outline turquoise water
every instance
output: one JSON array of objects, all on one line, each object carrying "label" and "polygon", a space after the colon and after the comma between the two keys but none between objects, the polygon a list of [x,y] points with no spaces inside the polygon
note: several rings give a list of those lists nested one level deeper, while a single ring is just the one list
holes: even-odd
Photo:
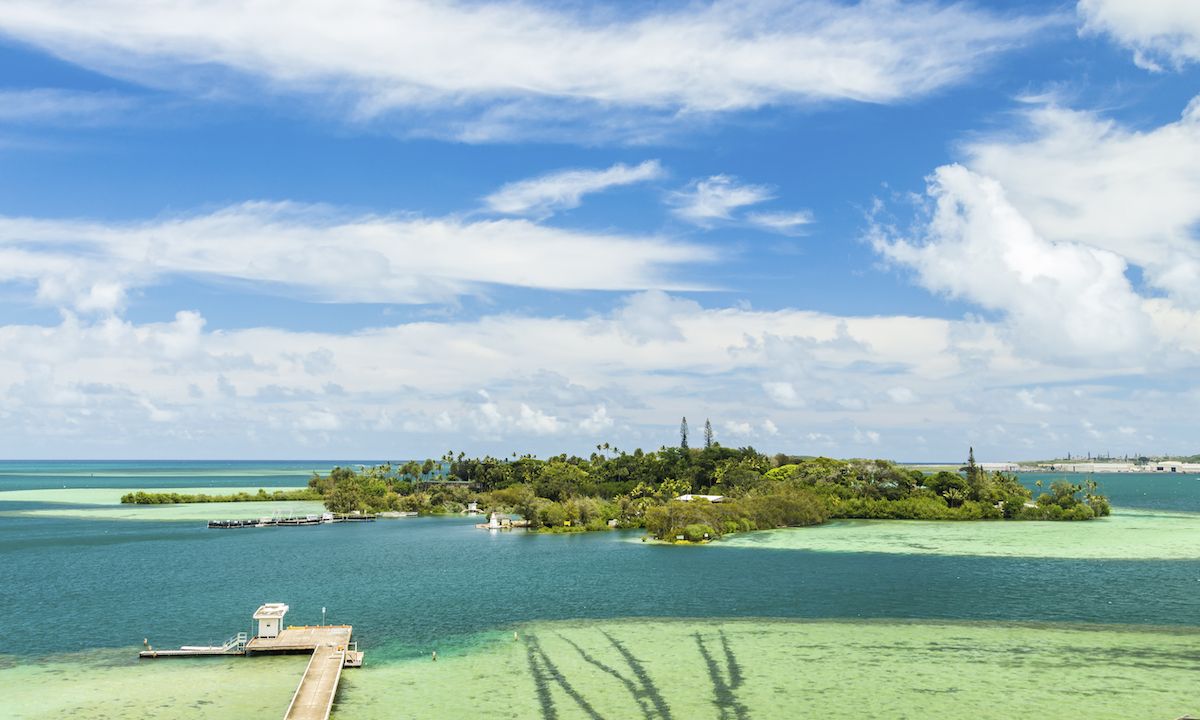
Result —
[{"label": "turquoise water", "polygon": [[[376,668],[400,667],[437,649],[446,657],[469,656],[517,624],[604,619],[620,630],[627,618],[692,619],[699,625],[736,619],[801,619],[858,623],[874,620],[982,622],[986,628],[1040,622],[1052,627],[1123,628],[1200,627],[1200,558],[1144,559],[1133,550],[1123,559],[994,556],[942,548],[941,554],[861,551],[845,552],[715,544],[701,547],[669,547],[638,542],[636,531],[555,536],[477,531],[473,518],[422,518],[317,527],[209,531],[200,521],[110,520],[21,514],[46,504],[5,502],[0,494],[0,661],[76,652],[100,653],[93,662],[109,667],[147,637],[158,647],[211,642],[248,627],[252,610],[266,600],[291,604],[290,623],[317,622],[324,605],[330,622],[350,622]],[[0,489],[296,486],[322,466],[311,463],[35,464],[0,464]],[[1142,523],[1154,508],[1175,519],[1200,510],[1200,477],[1132,476],[1097,477],[1118,507],[1139,507]],[[660,632],[695,650],[690,634],[667,629]],[[369,693],[350,687],[346,698],[367,702]],[[739,628],[744,643],[754,643],[755,634]],[[134,665],[140,675],[157,671]],[[128,650],[115,656],[103,648]]]}]

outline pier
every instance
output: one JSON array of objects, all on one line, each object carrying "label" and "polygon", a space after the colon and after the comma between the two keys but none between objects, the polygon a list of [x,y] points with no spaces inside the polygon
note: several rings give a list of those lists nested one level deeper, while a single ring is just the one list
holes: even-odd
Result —
[{"label": "pier", "polygon": [[283,626],[283,620],[290,607],[282,603],[268,603],[259,607],[252,617],[257,623],[257,632],[251,639],[247,633],[238,633],[219,646],[185,646],[172,650],[154,650],[149,646],[138,654],[140,658],[148,659],[229,655],[251,656],[259,654],[311,653],[311,657],[284,716],[285,720],[328,720],[343,667],[361,667],[364,654],[351,639],[353,628],[349,625]]},{"label": "pier", "polygon": [[374,522],[377,516],[373,514],[363,514],[359,513],[339,514],[325,512],[321,514],[312,514],[300,516],[274,515],[270,517],[262,517],[257,519],[211,520],[206,524],[209,529],[233,529],[271,527],[305,526],[349,522]]}]

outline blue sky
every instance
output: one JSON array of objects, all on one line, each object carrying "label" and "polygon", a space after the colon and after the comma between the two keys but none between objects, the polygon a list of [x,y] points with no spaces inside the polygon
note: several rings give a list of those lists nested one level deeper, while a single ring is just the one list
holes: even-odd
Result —
[{"label": "blue sky", "polygon": [[970,444],[987,460],[1080,453],[1196,452],[1191,413],[1200,397],[1200,201],[1200,8],[1183,0],[1087,0],[1059,3],[828,2],[574,3],[176,3],[168,9],[104,0],[87,5],[17,0],[0,13],[0,457],[396,457],[438,455],[450,448],[490,453],[584,451],[600,442],[647,448],[674,441],[679,418],[712,419],[719,441],[774,451],[923,460],[957,459]]}]

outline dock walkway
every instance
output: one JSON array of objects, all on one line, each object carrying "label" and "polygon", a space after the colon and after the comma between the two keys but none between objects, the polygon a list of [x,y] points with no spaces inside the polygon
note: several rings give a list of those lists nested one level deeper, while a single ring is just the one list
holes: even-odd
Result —
[{"label": "dock walkway", "polygon": [[284,716],[285,720],[328,720],[339,681],[342,669],[346,662],[346,650],[333,645],[323,645],[315,649]]}]

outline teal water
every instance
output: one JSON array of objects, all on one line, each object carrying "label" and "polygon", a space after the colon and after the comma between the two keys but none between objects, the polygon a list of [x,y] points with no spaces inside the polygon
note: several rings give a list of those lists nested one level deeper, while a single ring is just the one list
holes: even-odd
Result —
[{"label": "teal water", "polygon": [[[127,646],[149,636],[160,646],[209,641],[247,627],[250,610],[266,600],[289,602],[295,623],[319,621],[319,607],[329,607],[331,621],[352,622],[364,644],[415,654],[470,634],[518,622],[583,618],[676,617],[885,618],[1200,625],[1195,593],[1200,589],[1200,560],[1087,559],[780,551],[750,547],[665,547],[629,541],[630,532],[559,536],[476,531],[470,518],[419,518],[355,525],[211,532],[200,521],[138,522],[0,514],[1,605],[0,654],[32,654]],[[298,485],[315,467],[310,463],[168,463],[0,464],[0,489],[79,487],[138,487],[131,475],[156,487]],[[1116,503],[1189,511],[1200,510],[1200,477],[1130,476],[1100,478]],[[0,511],[40,505],[0,502]]]},{"label": "teal water", "polygon": [[[1127,475],[1098,478],[1118,509],[1114,518],[1078,526],[1034,522],[1016,543],[1017,526],[974,523],[939,525],[937,538],[914,524],[881,523],[786,530],[777,533],[822,533],[813,547],[764,532],[709,546],[672,547],[640,542],[637,531],[553,536],[477,531],[472,517],[422,518],[314,527],[209,531],[201,520],[156,520],[152,507],[130,519],[103,519],[109,507],[4,499],[3,491],[82,490],[64,497],[111,498],[113,488],[295,487],[334,463],[125,463],[0,463],[0,699],[0,714],[21,718],[277,717],[301,670],[295,659],[137,663],[133,652],[146,637],[157,647],[214,642],[250,626],[250,612],[265,600],[290,603],[289,623],[315,623],[325,605],[329,622],[348,622],[369,655],[369,668],[348,675],[337,705],[347,718],[459,717],[503,701],[489,712],[500,717],[593,717],[584,707],[608,717],[667,717],[647,701],[650,691],[678,717],[795,717],[786,703],[807,703],[824,717],[858,717],[861,707],[893,717],[1007,717],[987,710],[1020,697],[1022,716],[1075,717],[1081,707],[1097,718],[1178,716],[1200,710],[1188,689],[1200,675],[1199,558],[1175,551],[1168,560],[1152,557],[1180,533],[1200,528],[1200,477]],[[1115,560],[1062,551],[1073,542],[1121,552]],[[1035,678],[1070,669],[1070,687],[1037,683]],[[893,678],[882,696],[872,667],[886,667]],[[736,692],[729,683],[741,672],[746,685]],[[435,667],[427,661],[433,648],[444,658]],[[1014,543],[998,553],[994,542]]]}]

